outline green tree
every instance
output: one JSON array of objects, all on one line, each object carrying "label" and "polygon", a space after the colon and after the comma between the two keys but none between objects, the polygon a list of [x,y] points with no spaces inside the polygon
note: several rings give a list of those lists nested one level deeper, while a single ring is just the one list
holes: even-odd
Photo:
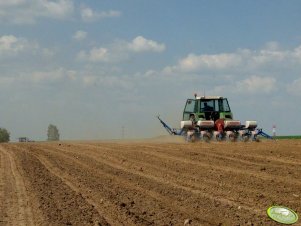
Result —
[{"label": "green tree", "polygon": [[10,133],[4,128],[0,128],[0,142],[9,142],[10,140]]},{"label": "green tree", "polygon": [[60,137],[60,135],[58,130],[56,126],[51,124],[48,127],[48,133],[47,131],[48,141],[58,141]]}]

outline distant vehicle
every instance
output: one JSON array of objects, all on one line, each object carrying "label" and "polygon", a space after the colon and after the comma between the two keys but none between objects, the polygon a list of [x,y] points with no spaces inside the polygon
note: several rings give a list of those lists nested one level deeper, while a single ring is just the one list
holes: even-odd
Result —
[{"label": "distant vehicle", "polygon": [[19,142],[35,142],[31,140],[27,137],[20,137],[18,138]]}]

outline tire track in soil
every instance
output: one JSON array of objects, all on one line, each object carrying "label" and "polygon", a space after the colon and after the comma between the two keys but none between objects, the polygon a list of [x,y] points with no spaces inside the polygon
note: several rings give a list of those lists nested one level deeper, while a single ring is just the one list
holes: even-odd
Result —
[{"label": "tire track in soil", "polygon": [[[259,160],[256,158],[259,156],[253,156],[254,164],[245,165],[245,160],[242,161],[240,158],[242,156],[237,156],[238,159],[232,160],[227,157],[225,159],[224,154],[220,154],[217,158],[213,153],[202,153],[202,155],[206,156],[209,161],[205,161],[201,158],[195,159],[191,159],[188,154],[190,150],[184,151],[182,149],[180,154],[176,152],[164,152],[165,149],[161,147],[154,149],[155,146],[151,146],[147,145],[148,149],[144,151],[140,150],[146,154],[152,155],[159,158],[163,158],[173,160],[182,163],[201,166],[207,168],[213,168],[220,171],[244,175],[247,174],[251,177],[258,177],[258,179],[269,180],[277,180],[283,182],[295,184],[301,186],[301,181],[297,180],[293,182],[285,176],[279,175],[279,171],[282,173],[288,171],[289,176],[295,175],[295,179],[298,179],[301,173],[301,167],[299,170],[296,166],[301,164],[300,162],[294,163],[296,162],[290,162],[288,168],[288,165],[283,165],[275,163],[268,162],[263,166],[267,165],[272,168],[271,172],[268,174],[258,174],[258,169],[265,167],[253,167]],[[163,151],[159,152],[154,150],[162,149]],[[232,163],[237,162],[234,164]]]},{"label": "tire track in soil", "polygon": [[[298,153],[301,157],[300,153],[292,151],[287,155],[291,158],[288,159],[284,159],[285,155],[280,157],[283,158],[276,157],[272,154],[280,155],[279,154],[278,146],[274,145],[273,146],[274,142],[266,143],[271,146],[268,150],[259,149],[260,152],[256,151],[253,146],[249,144],[247,145],[243,144],[235,143],[235,147],[228,144],[223,144],[221,150],[216,148],[222,144],[217,143],[215,143],[213,147],[208,145],[204,146],[198,146],[198,144],[178,145],[179,147],[174,148],[171,150],[165,148],[167,147],[159,147],[152,145],[145,145],[149,151],[156,153],[164,152],[164,154],[170,154],[176,157],[182,158],[185,157],[189,157],[189,153],[195,154],[199,155],[203,157],[210,157],[210,159],[222,160],[224,164],[232,166],[233,164],[236,166],[245,166],[249,167],[254,168],[254,166],[262,166],[267,165],[275,167],[275,169],[280,168],[275,173],[289,167],[296,169],[295,166],[297,165],[301,166],[300,161],[296,161],[295,158],[298,159]],[[201,152],[205,149],[208,149],[204,152]],[[187,146],[189,146],[188,150],[186,151]]]},{"label": "tire track in soil", "polygon": [[[51,146],[46,148],[42,145],[42,149],[34,148],[30,148],[31,153],[32,153],[49,169],[59,177],[73,188],[82,194],[83,197],[90,203],[104,216],[106,216],[106,220],[113,225],[136,225],[134,221],[138,222],[135,218],[133,222],[129,215],[121,212],[114,215],[116,209],[120,208],[120,205],[112,202],[112,197],[105,199],[105,197],[101,197],[93,198],[93,194],[91,192],[94,186],[90,187],[86,184],[80,183],[83,179],[88,178],[88,182],[93,175],[80,175],[80,182],[78,182],[75,174],[74,173],[83,167],[89,169],[92,164],[86,165],[78,161],[78,165],[75,167],[73,162],[71,163],[77,170],[73,170],[69,166],[69,168],[63,167],[61,166],[66,166],[66,161],[68,158],[68,156],[63,156],[64,159],[58,164],[60,153],[53,155],[55,152]],[[146,225],[153,225],[145,221]],[[98,172],[94,172],[95,175],[100,173]],[[100,182],[104,178],[99,178]],[[101,191],[96,191],[98,195]],[[67,172],[72,172],[72,174],[68,174]],[[106,193],[110,193],[109,189]],[[98,182],[94,180],[95,184]]]},{"label": "tire track in soil", "polygon": [[[199,190],[205,193],[211,194],[214,192],[214,197],[222,197],[228,195],[228,191],[232,186],[230,183],[229,185],[223,182],[217,178],[213,179],[209,178],[206,178],[205,182],[200,185],[200,181],[203,180],[202,176],[196,175],[199,171],[195,171],[185,172],[185,168],[189,167],[189,165],[181,163],[168,168],[164,167],[160,167],[160,165],[167,165],[166,162],[162,161],[162,164],[159,163],[154,166],[153,162],[161,161],[159,157],[152,162],[153,159],[149,158],[148,151],[138,151],[148,158],[141,160],[136,160],[137,155],[134,154],[130,155],[124,155],[124,153],[110,153],[110,155],[102,156],[97,154],[95,149],[92,156],[99,156],[99,158],[108,160],[116,165],[120,164],[128,168],[136,170],[143,169],[143,171],[153,175],[158,178],[162,177],[166,180],[175,180],[176,184],[190,187],[192,189]],[[242,192],[246,190],[250,193],[253,191],[248,189],[244,187],[240,189]],[[171,171],[170,168],[179,168],[175,171]],[[220,190],[218,196],[217,194],[217,190],[216,189]],[[235,200],[238,201],[237,197],[231,200]],[[181,177],[178,177],[180,171],[181,173]],[[125,163],[123,159],[127,159]],[[157,175],[159,171],[161,175]],[[238,204],[243,205],[241,202]],[[248,207],[247,203],[244,204]],[[150,163],[146,162],[150,160]],[[220,192],[224,191],[222,194]],[[189,181],[189,185],[187,184]],[[180,170],[183,169],[183,171]]]},{"label": "tire track in soil", "polygon": [[[290,180],[293,178],[289,175],[285,175],[285,169],[283,172],[284,175],[280,175],[280,179],[271,175],[271,183],[266,184],[266,179],[269,174],[254,172],[256,171],[252,171],[252,178],[248,179],[247,183],[245,187],[245,191],[242,195],[246,198],[246,203],[250,202],[250,206],[254,209],[254,205],[260,207],[261,202],[261,212],[265,213],[264,209],[273,203],[283,203],[283,205],[288,204],[296,209],[300,208],[300,199],[291,198],[297,194],[300,194],[300,184],[295,180]],[[254,200],[250,200],[250,195],[248,187],[253,188],[254,191],[256,191],[257,195]],[[254,178],[260,181],[256,187],[253,186]],[[128,153],[123,146],[117,155],[119,155],[123,152]],[[131,151],[137,154],[137,150],[141,149],[135,145],[135,151]],[[235,194],[237,192],[237,188],[235,185],[235,189],[231,192]],[[222,167],[222,164],[213,163],[214,166],[218,165]],[[104,148],[108,151],[110,151],[110,148]],[[127,155],[126,160],[131,159]],[[233,177],[229,178],[232,183]],[[116,153],[111,150],[111,154]],[[283,178],[287,177],[287,179],[283,181]],[[115,147],[115,151],[119,149]],[[229,197],[233,197],[232,193]],[[296,159],[297,162],[301,160]],[[298,170],[297,166],[294,168]],[[118,147],[119,145],[113,145]],[[245,173],[241,173],[242,176]],[[240,179],[244,179],[241,176]],[[258,202],[256,205],[254,202]],[[216,194],[216,191],[213,192]]]},{"label": "tire track in soil", "polygon": [[[126,163],[141,156],[140,162],[134,165],[142,166],[146,169],[148,159],[152,165],[152,160],[157,163],[156,166],[161,164],[157,162],[162,159],[171,160],[178,163],[166,168],[170,169],[175,168],[179,172],[167,172],[167,175],[174,177],[180,172],[182,181],[178,181],[183,184],[187,183],[187,180],[190,181],[189,186],[197,189],[202,190],[206,193],[210,192],[210,187],[214,188],[211,193],[213,193],[217,196],[228,196],[229,189],[235,184],[236,190],[231,200],[240,200],[240,204],[245,205],[241,203],[243,196],[248,192],[248,199],[244,202],[248,207],[249,200],[252,196],[254,201],[258,202],[262,205],[268,205],[265,200],[269,199],[273,200],[273,196],[278,196],[277,190],[273,193],[269,190],[265,192],[260,191],[263,183],[275,187],[283,188],[283,183],[291,185],[282,192],[286,193],[297,194],[301,189],[301,183],[298,181],[292,180],[292,174],[290,177],[284,176],[276,177],[267,173],[259,168],[251,170],[243,165],[239,166],[234,165],[231,167],[227,166],[223,167],[223,162],[217,161],[219,162],[205,163],[200,158],[199,161],[187,159],[188,156],[176,157],[160,152],[159,153],[139,148],[139,154],[137,150],[133,151],[126,151],[124,147],[121,152],[116,149],[116,151],[106,150],[109,154],[101,157],[114,161],[111,157],[123,159],[127,159]],[[165,169],[161,167],[156,169],[153,165],[151,167],[154,173],[164,171]],[[200,188],[199,184],[203,177],[207,178]],[[94,153],[90,154],[97,157],[97,150],[94,145]],[[151,159],[144,156],[149,156],[150,154],[158,159]],[[189,172],[185,173],[186,168],[192,168]],[[162,161],[161,165],[167,165],[166,161]],[[251,180],[254,186],[248,186]],[[208,170],[211,175],[208,178]],[[197,178],[197,184],[193,183]],[[220,193],[222,188],[225,192]],[[279,172],[285,172],[285,169],[284,169]],[[198,174],[198,176],[192,177],[189,174],[193,176]],[[207,184],[207,189],[203,187]],[[202,166],[197,168],[193,166]],[[213,167],[214,171],[211,174],[212,169]],[[228,182],[231,177],[231,183]],[[194,169],[199,169],[199,171],[193,170]],[[273,167],[270,171],[274,171]]]},{"label": "tire track in soil", "polygon": [[[179,190],[188,192],[191,194],[198,196],[202,196],[202,197],[213,201],[215,204],[220,205],[219,203],[221,203],[225,206],[229,206],[241,209],[241,210],[245,210],[252,213],[257,215],[258,216],[265,216],[265,214],[262,214],[259,209],[252,208],[248,205],[247,204],[243,205],[242,203],[237,203],[236,201],[232,201],[228,199],[222,198],[222,195],[218,195],[218,198],[211,195],[207,193],[201,193],[200,189],[192,188],[189,184],[189,186],[186,184],[182,185],[182,186],[176,183],[172,182],[168,181],[170,182],[167,182],[168,186],[170,186]],[[119,166],[115,164],[112,165],[111,161],[105,163],[102,157],[101,160],[102,164],[106,164],[109,165],[113,168],[117,168],[122,171],[128,172],[128,173],[137,175],[141,177],[145,177],[149,180],[151,180],[154,182],[160,183],[161,185],[167,183],[162,180],[158,177],[153,177],[149,175],[143,175],[143,173],[129,170]],[[59,148],[58,152],[67,152],[70,156],[71,152],[68,148],[69,152],[63,149]],[[84,152],[82,151],[78,150],[82,153]],[[79,158],[82,158],[81,154]],[[95,158],[95,153],[93,155]],[[78,149],[78,144],[77,147]],[[98,160],[100,159],[99,157]]]},{"label": "tire track in soil", "polygon": [[[86,202],[82,195],[73,190],[59,178],[53,174],[35,157],[26,149],[15,146],[12,149],[17,153],[24,170],[24,175],[29,181],[31,185],[30,190],[39,201],[39,208],[44,216],[44,222],[40,223],[43,225],[109,225],[107,221],[95,210],[94,206]],[[25,224],[29,226],[34,224]]]},{"label": "tire track in soil", "polygon": [[[97,211],[103,216],[105,216],[106,221],[111,225],[117,225],[121,222],[116,220],[116,216],[111,216],[112,209],[116,208],[116,206],[112,206],[112,204],[102,198],[100,200],[102,201],[98,202],[90,198],[91,194],[91,190],[83,189],[84,185],[81,186],[77,183],[75,182],[75,178],[70,176],[66,172],[66,170],[61,170],[49,161],[49,155],[47,159],[47,157],[37,154],[36,153],[36,158],[52,173],[59,178],[73,190],[77,193],[81,193],[83,197],[90,205],[94,206]],[[134,222],[130,221],[127,217],[125,217],[120,221],[124,223],[122,224],[129,225],[134,225]],[[88,165],[79,164],[80,168],[85,167],[87,168]],[[104,211],[104,207],[109,210],[108,211]]]},{"label": "tire track in soil", "polygon": [[[109,173],[104,173],[104,175],[110,178],[111,185],[115,179],[117,187],[110,188],[114,191],[117,190],[121,186],[124,194],[123,198],[120,191],[117,192],[117,202],[127,213],[127,218],[133,218],[134,224],[123,224],[126,225],[174,225],[181,225],[186,217],[193,215],[187,209],[182,207],[182,203],[167,198],[161,194],[145,188],[140,186],[135,182],[131,182],[131,180],[123,179],[124,176],[126,176],[123,170],[119,170],[119,176],[114,176],[114,168],[111,168]],[[91,166],[95,161],[88,160],[85,164],[82,161],[82,157],[80,157],[81,161],[71,159],[68,155],[61,153],[67,151],[60,149],[55,150],[51,149],[51,152],[56,152],[52,159],[58,160],[59,155],[63,156],[64,163],[65,166],[68,158],[74,166],[76,168],[84,169],[85,172],[91,171]],[[216,220],[210,216],[206,216],[206,220],[196,215],[194,222],[201,221],[203,225],[212,225]],[[152,213],[148,216],[145,215],[150,211],[138,211],[141,209],[146,209],[146,210],[154,208],[156,206],[162,212]],[[136,208],[132,208],[133,199],[135,199],[134,204],[137,206],[139,202],[139,197],[141,205],[137,212]],[[99,171],[93,171],[88,176],[90,181],[94,175],[99,174]],[[125,211],[121,211],[115,215],[121,214]],[[94,184],[97,184],[97,180],[93,180]],[[141,181],[144,183],[150,183],[146,181]],[[47,159],[51,158],[48,154]],[[127,196],[132,198],[128,200]],[[90,185],[84,184],[85,187]],[[99,178],[99,180],[103,180],[103,178]],[[176,205],[178,209],[174,209]],[[91,193],[86,196],[91,196]],[[60,171],[64,172],[66,169]],[[162,186],[160,183],[158,187]],[[108,189],[106,193],[110,192]],[[104,165],[106,164],[102,163],[100,164]],[[137,182],[139,179],[137,176]],[[211,221],[207,220],[211,218]]]},{"label": "tire track in soil", "polygon": [[1,204],[0,222],[4,225],[22,226],[33,225],[34,223],[32,211],[29,201],[28,195],[24,184],[23,177],[20,173],[15,159],[12,153],[5,149],[1,144],[0,148],[1,158],[1,179],[0,184],[1,188],[0,192],[1,192],[0,200]]}]

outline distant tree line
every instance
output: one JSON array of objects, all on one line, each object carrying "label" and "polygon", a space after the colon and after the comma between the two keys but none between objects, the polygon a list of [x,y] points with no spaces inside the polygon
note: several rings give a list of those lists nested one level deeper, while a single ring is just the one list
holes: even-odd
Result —
[{"label": "distant tree line", "polygon": [[0,128],[0,141],[1,143],[5,142],[9,142],[10,140],[10,133],[6,130],[8,129],[2,128]]},{"label": "distant tree line", "polygon": [[[55,125],[50,124],[48,127],[47,134],[47,140],[50,141],[56,141],[60,140],[60,136],[59,131]],[[10,134],[8,130],[4,128],[0,128],[0,143],[7,142],[11,141],[10,140]]]},{"label": "distant tree line", "polygon": [[57,141],[61,138],[60,137],[59,131],[55,125],[50,124],[48,127],[47,135],[48,139],[48,141]]}]

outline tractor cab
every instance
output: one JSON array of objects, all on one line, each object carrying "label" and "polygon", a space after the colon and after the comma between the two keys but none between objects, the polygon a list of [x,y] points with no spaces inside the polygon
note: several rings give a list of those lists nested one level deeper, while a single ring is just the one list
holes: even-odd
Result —
[{"label": "tractor cab", "polygon": [[233,119],[233,116],[230,109],[227,98],[225,98],[218,96],[203,96],[199,97],[195,97],[195,99],[188,99],[186,102],[185,108],[183,114],[183,120],[191,120],[192,116],[196,121],[203,120],[211,120],[215,121],[218,119]]}]

